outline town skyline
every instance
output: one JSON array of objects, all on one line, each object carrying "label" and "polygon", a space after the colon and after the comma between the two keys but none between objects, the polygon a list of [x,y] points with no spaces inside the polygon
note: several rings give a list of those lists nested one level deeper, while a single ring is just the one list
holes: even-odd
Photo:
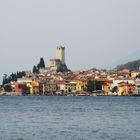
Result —
[{"label": "town skyline", "polygon": [[140,29],[139,23],[140,19],[139,15],[140,11],[139,7],[140,1],[136,0],[132,2],[131,0],[117,1],[108,1],[101,0],[100,2],[95,0],[95,1],[90,0],[86,1],[76,1],[72,0],[68,2],[63,0],[57,1],[54,0],[50,1],[40,1],[42,2],[36,0],[32,1],[20,1],[16,0],[12,1],[8,0],[9,1],[2,1],[0,5],[0,16],[1,20],[0,25],[0,46],[1,50],[0,61],[1,66],[0,73],[1,78],[5,73],[9,74],[13,72],[24,70],[32,70],[32,66],[37,62],[40,57],[44,58],[46,65],[49,65],[49,59],[55,55],[55,48],[60,45],[65,46],[66,48],[66,61],[69,68],[74,71],[94,68],[107,68],[111,69],[118,64],[121,64],[131,60],[139,59],[139,49],[140,43],[139,39],[140,35],[139,33]]},{"label": "town skyline", "polygon": [[[109,65],[103,66],[105,65],[101,65],[97,67],[96,65],[86,66],[86,67],[83,65],[81,65],[81,70],[80,67],[77,69],[72,69],[67,60],[68,56],[67,58],[67,53],[65,57],[66,57],[66,60],[65,60],[68,67],[69,68],[71,69],[69,70],[76,71],[80,71],[89,70],[93,68],[99,69],[102,70],[100,69],[112,70],[119,65],[124,64],[130,61],[137,60],[139,60],[139,55],[138,57],[139,51],[135,52],[132,52],[134,53],[130,54],[127,56],[120,58],[120,61],[119,59],[115,61]],[[50,62],[48,62],[52,59],[55,59],[56,52],[54,50],[53,55],[54,56],[51,56],[47,61],[45,55],[44,57],[42,56],[38,57],[33,59],[37,61],[34,61],[34,64],[28,65],[28,64],[32,63],[30,62],[27,64],[28,66],[29,67],[22,65],[21,66],[19,69],[18,67],[12,70],[12,68],[10,71],[10,68],[4,72],[0,71],[1,75],[0,81],[2,84],[2,81],[4,74],[10,75],[9,74],[21,71],[31,71],[32,73],[33,67],[33,66],[37,64],[38,60],[41,58],[43,58],[45,63],[45,66],[48,67],[50,66]],[[54,48],[55,50],[58,46]],[[65,47],[66,49],[68,48],[66,47]],[[66,52],[68,53],[67,50]],[[60,45],[59,47],[61,47]],[[136,55],[133,55],[134,54]]]}]

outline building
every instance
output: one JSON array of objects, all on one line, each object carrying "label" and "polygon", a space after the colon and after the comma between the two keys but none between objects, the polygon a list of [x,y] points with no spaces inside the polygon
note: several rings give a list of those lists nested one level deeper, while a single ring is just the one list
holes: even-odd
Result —
[{"label": "building", "polygon": [[123,79],[114,79],[112,84],[111,87],[112,88],[119,85],[117,84],[123,82],[131,84],[135,84],[135,81],[132,79],[127,79],[121,78]]},{"label": "building", "polygon": [[130,84],[127,82],[122,82],[118,83],[118,94],[119,96],[124,95],[132,95],[135,90],[135,84]]},{"label": "building", "polygon": [[32,82],[32,78],[18,78],[17,81],[17,83],[31,83]]},{"label": "building", "polygon": [[59,46],[61,47],[57,47],[56,52],[56,59],[59,59],[61,62],[61,64],[65,64],[65,47]]},{"label": "building", "polygon": [[140,78],[139,77],[135,79],[137,80],[135,81],[136,83],[136,89],[135,94],[140,94]]},{"label": "building", "polygon": [[63,91],[65,93],[76,93],[76,83],[77,85],[76,81],[65,81],[61,83],[60,86],[60,91]]},{"label": "building", "polygon": [[57,85],[56,81],[49,81],[45,83],[45,92],[50,93],[55,93],[57,90]]},{"label": "building", "polygon": [[107,94],[110,93],[110,91],[111,85],[113,81],[111,80],[107,80],[109,81],[104,82],[102,86],[102,90],[105,95],[109,95]]},{"label": "building", "polygon": [[140,73],[139,71],[132,71],[131,74],[131,78],[136,78]]},{"label": "building", "polygon": [[86,91],[87,90],[87,86],[88,80],[86,78],[82,78],[77,80],[76,89],[77,92]]},{"label": "building", "polygon": [[60,59],[50,59],[50,69],[51,71],[55,71],[59,70],[61,66],[61,62]]},{"label": "building", "polygon": [[22,94],[32,94],[33,92],[32,82],[32,78],[28,78],[24,77],[25,78],[19,78],[17,79],[17,83],[18,87],[16,87],[16,89],[18,92],[22,92]]},{"label": "building", "polygon": [[60,72],[58,71],[63,72],[69,71],[66,65],[65,60],[65,47],[59,46],[61,47],[57,47],[56,50],[56,58],[52,59],[50,59],[50,71],[55,71]]}]

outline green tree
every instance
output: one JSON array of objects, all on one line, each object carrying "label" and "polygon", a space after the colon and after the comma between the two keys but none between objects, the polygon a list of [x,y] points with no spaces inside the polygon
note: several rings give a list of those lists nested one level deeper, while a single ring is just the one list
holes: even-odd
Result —
[{"label": "green tree", "polygon": [[90,80],[89,82],[88,80],[87,87],[87,91],[91,92],[95,90],[102,90],[102,86],[104,82],[102,81]]},{"label": "green tree", "polygon": [[112,88],[112,93],[116,92],[117,94],[118,90],[118,87],[116,86]]},{"label": "green tree", "polygon": [[45,63],[43,57],[40,58],[39,68],[45,68]]},{"label": "green tree", "polygon": [[33,68],[33,73],[38,73],[38,69],[37,66],[34,65]]},{"label": "green tree", "polygon": [[3,83],[2,81],[3,86],[6,84],[11,82],[12,81],[17,81],[17,78],[21,78],[27,74],[23,71],[21,72],[13,73],[9,76],[6,75],[8,74],[4,74],[3,79]]},{"label": "green tree", "polygon": [[94,91],[94,81],[90,81],[92,80],[88,81],[87,86],[87,91],[91,92]]},{"label": "green tree", "polygon": [[5,92],[11,92],[12,90],[12,89],[11,85],[5,85],[4,88]]},{"label": "green tree", "polygon": [[4,74],[3,79],[2,85],[6,84],[7,74]]},{"label": "green tree", "polygon": [[38,72],[40,68],[40,62],[37,66]]}]

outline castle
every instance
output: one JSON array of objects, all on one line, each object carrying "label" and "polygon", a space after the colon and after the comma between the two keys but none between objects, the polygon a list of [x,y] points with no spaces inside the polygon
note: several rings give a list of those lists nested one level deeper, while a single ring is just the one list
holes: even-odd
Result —
[{"label": "castle", "polygon": [[50,68],[49,66],[50,71],[55,71],[60,72],[58,71],[62,72],[69,71],[66,65],[65,60],[65,47],[59,46],[61,47],[57,47],[56,50],[56,58],[52,59],[50,59]]}]

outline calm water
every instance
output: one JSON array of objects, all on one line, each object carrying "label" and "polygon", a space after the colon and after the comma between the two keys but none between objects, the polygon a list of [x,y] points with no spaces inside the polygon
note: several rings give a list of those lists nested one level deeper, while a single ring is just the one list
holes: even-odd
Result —
[{"label": "calm water", "polygon": [[0,97],[0,140],[140,140],[140,97],[50,97],[44,96],[46,97]]}]

